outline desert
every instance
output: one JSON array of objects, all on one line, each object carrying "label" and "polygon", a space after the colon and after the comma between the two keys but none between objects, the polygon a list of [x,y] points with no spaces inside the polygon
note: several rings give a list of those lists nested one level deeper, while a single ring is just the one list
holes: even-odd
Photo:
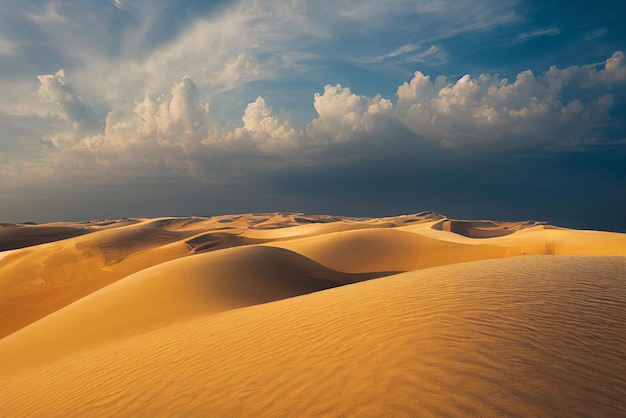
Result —
[{"label": "desert", "polygon": [[585,2],[519,0],[179,0],[0,0],[0,418],[171,417],[342,417],[626,417],[626,0]]},{"label": "desert", "polygon": [[626,233],[566,229],[535,221],[454,220],[430,211],[378,219],[295,213],[270,213],[193,217],[141,218],[43,224],[3,224],[0,228],[0,409],[2,416],[491,416],[626,416],[626,292]]}]

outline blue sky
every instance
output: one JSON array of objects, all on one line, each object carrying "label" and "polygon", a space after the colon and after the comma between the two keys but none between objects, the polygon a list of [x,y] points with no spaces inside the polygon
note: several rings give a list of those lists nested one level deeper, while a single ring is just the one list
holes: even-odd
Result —
[{"label": "blue sky", "polygon": [[239,212],[291,211],[373,216],[434,210],[456,218],[536,219],[571,227],[626,230],[626,85],[625,2],[486,0],[305,1],[301,0],[235,1],[0,1],[0,221],[11,222],[172,215],[208,215]]}]

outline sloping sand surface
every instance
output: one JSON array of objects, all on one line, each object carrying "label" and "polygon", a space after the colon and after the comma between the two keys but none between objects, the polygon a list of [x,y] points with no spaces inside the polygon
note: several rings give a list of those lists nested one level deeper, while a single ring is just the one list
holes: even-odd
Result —
[{"label": "sloping sand surface", "polygon": [[[131,274],[159,263],[189,254],[189,248],[183,244],[171,244],[160,235],[146,237],[141,231],[130,234],[125,228],[92,233],[82,236],[13,251],[7,256],[0,259],[0,304],[4,307],[0,312],[0,337],[9,334],[95,291]],[[172,237],[169,241],[175,241],[181,237]]]},{"label": "sloping sand surface", "polygon": [[498,258],[506,255],[507,248],[490,245],[484,242],[467,244],[450,242],[428,238],[417,234],[390,228],[377,228],[375,229],[361,229],[320,235],[311,237],[275,242],[271,244],[295,251],[334,269],[349,272],[384,271],[407,271],[440,265],[490,258]]},{"label": "sloping sand surface", "polygon": [[[212,315],[199,315],[144,334],[135,335],[42,365],[5,372],[1,380],[4,412],[11,417],[26,411],[33,416],[153,416],[157,415],[236,416],[495,416],[624,416],[626,408],[623,402],[626,349],[626,296],[623,291],[625,257],[575,257],[553,256],[481,261],[417,271]],[[6,346],[0,341],[2,357],[20,355]]]},{"label": "sloping sand surface", "polygon": [[287,298],[382,276],[387,273],[352,274],[336,272],[295,253],[279,248],[250,246],[179,259],[144,270],[88,296],[24,328],[2,340],[2,344],[6,370],[52,359],[89,347],[96,347],[106,342],[136,333],[141,333],[198,314],[206,315]]},{"label": "sloping sand surface", "polygon": [[626,416],[626,292],[626,234],[564,229],[533,221],[512,222],[453,220],[429,211],[416,214],[382,218],[361,218],[293,213],[243,214],[205,217],[106,220],[38,225],[1,225],[0,248],[14,248],[0,253],[0,416],[485,416]]},{"label": "sloping sand surface", "polygon": [[[17,250],[6,256],[0,255],[0,304],[3,308],[0,312],[0,338],[52,313],[87,295],[134,273],[161,263],[200,252],[212,251],[237,246],[291,239],[304,236],[317,236],[338,231],[368,228],[377,223],[380,228],[395,224],[390,219],[384,220],[384,224],[377,220],[358,220],[340,217],[292,214],[269,214],[265,215],[227,215],[214,218],[170,218],[121,220],[117,221],[95,221],[80,223],[57,223],[13,229],[16,240],[30,238],[29,228],[84,228],[89,234],[68,239],[63,234],[56,236],[56,241]],[[435,215],[399,217],[402,224],[419,222]],[[271,220],[276,229],[252,229]]]}]

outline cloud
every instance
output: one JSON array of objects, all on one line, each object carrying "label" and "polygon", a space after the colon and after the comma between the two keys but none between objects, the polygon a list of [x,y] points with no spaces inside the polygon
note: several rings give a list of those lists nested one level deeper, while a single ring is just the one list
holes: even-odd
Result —
[{"label": "cloud", "polygon": [[586,33],[585,36],[585,40],[592,40],[601,38],[605,36],[607,32],[607,28],[600,28]]},{"label": "cloud", "polygon": [[339,84],[325,86],[323,91],[313,94],[312,103],[317,115],[301,129],[291,127],[289,121],[276,115],[264,97],[259,96],[241,110],[241,127],[219,124],[209,110],[220,106],[219,100],[209,104],[209,98],[190,76],[184,76],[166,91],[157,95],[148,94],[125,109],[102,110],[73,87],[63,71],[39,77],[38,97],[50,106],[48,145],[44,163],[27,170],[25,165],[5,164],[3,170],[15,177],[15,172],[23,169],[29,179],[37,179],[36,172],[46,172],[48,178],[71,178],[73,182],[98,182],[105,178],[156,178],[177,177],[212,183],[244,182],[268,172],[309,167],[346,166],[395,160],[428,166],[452,158],[459,161],[478,152],[487,155],[512,150],[565,150],[615,144],[624,141],[624,123],[611,112],[625,103],[626,64],[623,53],[618,51],[602,63],[560,69],[556,67],[537,75],[530,71],[521,71],[512,81],[490,73],[474,77],[466,75],[455,80],[442,76],[433,79],[417,70],[411,79],[398,87],[395,99],[360,95]]},{"label": "cloud", "polygon": [[0,55],[12,55],[16,49],[16,44],[6,39],[4,39],[0,38]]},{"label": "cloud", "polygon": [[179,83],[173,85],[169,94],[164,94],[156,98],[146,95],[143,100],[135,103],[132,117],[128,118],[114,111],[110,112],[107,116],[103,141],[103,145],[122,148],[129,143],[151,143],[168,145],[174,143],[182,144],[204,137],[208,131],[210,123],[209,114],[209,104],[202,99],[199,89],[189,76],[184,76]]},{"label": "cloud", "polygon": [[518,37],[519,40],[524,41],[534,38],[546,36],[556,36],[560,34],[560,28],[545,28],[543,29],[538,29],[531,32],[524,32],[519,34]]},{"label": "cloud", "polygon": [[473,143],[515,140],[516,145],[547,144],[557,145],[564,141],[574,142],[583,141],[601,124],[607,122],[614,98],[609,92],[609,86],[626,82],[624,54],[618,51],[606,61],[600,70],[596,66],[570,67],[562,71],[555,67],[536,77],[530,70],[519,73],[513,82],[494,75],[482,75],[475,79],[467,75],[451,83],[441,76],[434,81],[420,72],[416,72],[412,80],[399,87],[397,92],[398,100],[395,115],[407,126],[417,133],[448,146],[466,146]]},{"label": "cloud", "polygon": [[[337,14],[340,18],[361,24],[370,27],[382,26],[395,21],[397,29],[411,30],[411,26],[418,22],[418,26],[423,30],[422,41],[429,42],[433,39],[444,39],[466,31],[478,31],[517,21],[520,17],[514,12],[513,7],[519,1],[513,0],[502,1],[486,0],[479,3],[473,2],[446,0],[430,0],[417,2],[410,0],[404,0],[396,1],[387,0],[383,1],[367,1],[359,2],[357,6],[352,2],[346,2],[336,3]],[[398,19],[410,17],[412,19]]]},{"label": "cloud", "polygon": [[[396,49],[406,61],[438,64],[447,60],[441,40],[466,31],[486,30],[511,22],[513,1],[484,1],[479,5],[448,0],[420,2],[405,0],[396,2],[365,0],[358,3],[323,1],[314,4],[302,1],[274,0],[263,2],[248,0],[209,2],[181,1],[176,4],[139,0],[135,2],[109,1],[92,3],[49,0],[35,4],[10,4],[0,26],[0,38],[12,39],[15,31],[20,31],[22,39],[38,47],[36,56],[22,57],[39,72],[64,67],[72,76],[73,85],[85,95],[94,95],[114,109],[148,92],[155,93],[168,88],[174,80],[186,74],[211,97],[230,90],[240,91],[250,84],[261,80],[296,79],[311,75],[321,64],[312,65],[311,58],[334,56],[353,62],[363,62],[373,54],[380,57]],[[395,38],[397,33],[405,34],[409,48],[418,38],[420,48],[411,52],[386,40]],[[0,42],[0,52],[12,50],[11,42],[4,48]]]},{"label": "cloud", "polygon": [[389,114],[393,108],[392,102],[378,95],[372,98],[353,94],[350,89],[337,84],[336,86],[326,85],[323,94],[315,93],[314,98],[314,107],[319,116],[306,127],[306,133],[315,143],[326,144],[336,142],[345,142],[350,141],[364,134],[371,132],[379,116]]},{"label": "cloud", "polygon": [[[43,0],[35,2],[0,1],[0,74],[1,178],[0,193],[13,195],[17,213],[29,204],[19,204],[21,186],[35,185],[33,195],[76,189],[75,197],[86,191],[108,187],[114,199],[121,187],[129,195],[138,191],[126,185],[153,184],[152,192],[159,196],[164,182],[189,191],[219,190],[222,201],[233,201],[233,189],[260,199],[274,179],[301,171],[312,189],[320,176],[326,179],[325,187],[338,184],[332,200],[337,202],[353,182],[368,180],[384,191],[405,178],[465,178],[466,172],[479,171],[469,160],[487,165],[500,156],[505,162],[519,154],[561,157],[567,149],[586,156],[599,149],[618,150],[626,140],[624,120],[626,69],[620,41],[618,20],[597,15],[597,25],[583,26],[565,16],[553,26],[519,0],[364,0],[360,1],[244,0],[117,1]],[[545,49],[528,50],[524,43],[558,36],[578,38],[577,54],[556,53],[552,62]],[[438,195],[442,199],[465,190],[464,186]],[[537,66],[557,61],[561,67]],[[579,34],[559,28],[581,28]],[[504,46],[513,47],[504,54],[497,53]],[[522,71],[527,62],[533,71]],[[581,62],[567,62],[578,55]],[[397,177],[383,174],[397,170]],[[251,210],[242,201],[241,210]],[[344,184],[335,180],[343,174]]]},{"label": "cloud", "polygon": [[381,60],[392,58],[410,53],[420,49],[420,46],[416,44],[407,44],[400,47],[389,53],[384,55],[379,58]]},{"label": "cloud", "polygon": [[[259,96],[254,102],[248,104],[242,117],[243,127],[237,129],[233,132],[226,133],[222,138],[218,138],[218,143],[231,142],[248,143],[250,148],[261,153],[274,155],[289,154],[302,145],[303,135],[292,128],[290,128],[287,122],[281,123],[276,116],[273,115],[271,107],[267,106],[264,98]],[[204,143],[210,145],[215,142],[212,138],[208,138]]]},{"label": "cloud", "polygon": [[416,44],[406,44],[396,49],[389,53],[375,57],[363,57],[352,61],[359,64],[375,64],[379,63],[392,62],[404,64],[412,64],[419,63],[431,65],[438,65],[447,62],[449,58],[447,51],[440,45],[432,45],[426,48]]},{"label": "cloud", "polygon": [[48,2],[43,10],[35,10],[27,14],[29,18],[35,21],[45,23],[64,23],[68,20],[59,12],[60,5],[56,4],[52,2]]},{"label": "cloud", "polygon": [[66,131],[56,133],[48,136],[46,140],[55,147],[59,149],[73,146],[79,143],[88,143],[90,135],[97,131],[101,124],[97,110],[91,104],[75,93],[65,78],[65,74],[64,70],[59,70],[55,75],[42,75],[37,77],[40,83],[37,95],[41,101],[53,104],[53,112],[50,116],[66,122],[65,126]]},{"label": "cloud", "polygon": [[605,68],[597,72],[590,72],[591,78],[595,79],[601,83],[609,84],[616,83],[622,83],[626,81],[626,61],[624,53],[621,51],[617,51],[605,62]]},{"label": "cloud", "polygon": [[[123,106],[99,103],[95,94],[73,83],[73,74],[62,70],[38,77],[39,87],[31,92],[47,109],[44,146],[15,162],[5,155],[0,161],[0,172],[7,181],[0,189],[17,196],[20,186],[35,190],[70,190],[105,189],[105,195],[115,197],[119,188],[149,186],[150,196],[158,196],[164,182],[196,195],[206,192],[206,201],[219,198],[225,201],[232,195],[266,197],[263,209],[275,208],[274,196],[286,191],[279,202],[296,211],[303,198],[297,190],[310,190],[309,203],[321,211],[338,211],[335,201],[355,199],[366,207],[373,197],[389,201],[388,211],[399,201],[406,202],[401,210],[426,207],[437,210],[441,202],[449,202],[440,209],[452,208],[470,194],[471,182],[477,179],[504,194],[511,184],[531,194],[531,188],[516,177],[532,181],[528,160],[543,176],[550,177],[552,167],[544,161],[567,155],[567,164],[557,165],[560,174],[586,183],[587,190],[594,190],[593,181],[605,182],[604,192],[613,203],[624,197],[612,188],[619,179],[618,163],[626,139],[625,126],[619,112],[626,103],[626,59],[619,50],[601,63],[561,68],[554,66],[541,73],[522,71],[509,80],[496,74],[468,75],[453,79],[443,76],[430,76],[419,71],[396,88],[396,96],[364,95],[343,84],[329,84],[308,99],[316,115],[300,128],[291,126],[287,113],[261,94],[239,106],[239,120],[222,123],[213,114],[224,104],[187,74],[176,78],[168,87],[156,92],[147,90]],[[591,167],[572,174],[588,155],[594,155],[594,162],[610,161],[610,168],[589,180],[584,179],[595,171]],[[552,201],[555,212],[559,201],[541,188],[539,195]],[[576,184],[559,195],[569,199],[577,193]],[[422,201],[416,189],[426,190],[430,200]],[[485,174],[476,166],[498,166]],[[512,207],[519,205],[520,198],[509,197]],[[259,210],[245,207],[249,202],[240,202],[239,210]],[[494,198],[491,191],[482,195],[484,199]],[[66,192],[79,199],[79,191]],[[519,155],[536,156],[524,161]]]},{"label": "cloud", "polygon": [[455,43],[454,38],[461,36],[478,36],[496,29],[513,25],[522,18],[514,10],[518,0],[476,2],[439,0],[417,2],[409,0],[385,1],[344,2],[334,3],[338,14],[328,18],[338,46],[344,44],[344,48],[331,48],[335,55],[368,71],[399,75],[415,69],[415,63],[419,63],[432,67],[442,66],[449,63],[451,59],[446,47]]}]

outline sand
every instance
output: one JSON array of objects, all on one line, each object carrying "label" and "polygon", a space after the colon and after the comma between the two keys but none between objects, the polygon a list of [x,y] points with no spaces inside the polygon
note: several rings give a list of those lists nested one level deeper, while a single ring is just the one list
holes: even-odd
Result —
[{"label": "sand", "polygon": [[199,218],[165,218],[91,222],[87,233],[66,237],[66,230],[54,241],[0,253],[0,330],[0,416],[585,416],[626,416],[626,292],[626,234],[571,230],[530,222],[458,221],[431,213],[375,219],[277,213]]}]

